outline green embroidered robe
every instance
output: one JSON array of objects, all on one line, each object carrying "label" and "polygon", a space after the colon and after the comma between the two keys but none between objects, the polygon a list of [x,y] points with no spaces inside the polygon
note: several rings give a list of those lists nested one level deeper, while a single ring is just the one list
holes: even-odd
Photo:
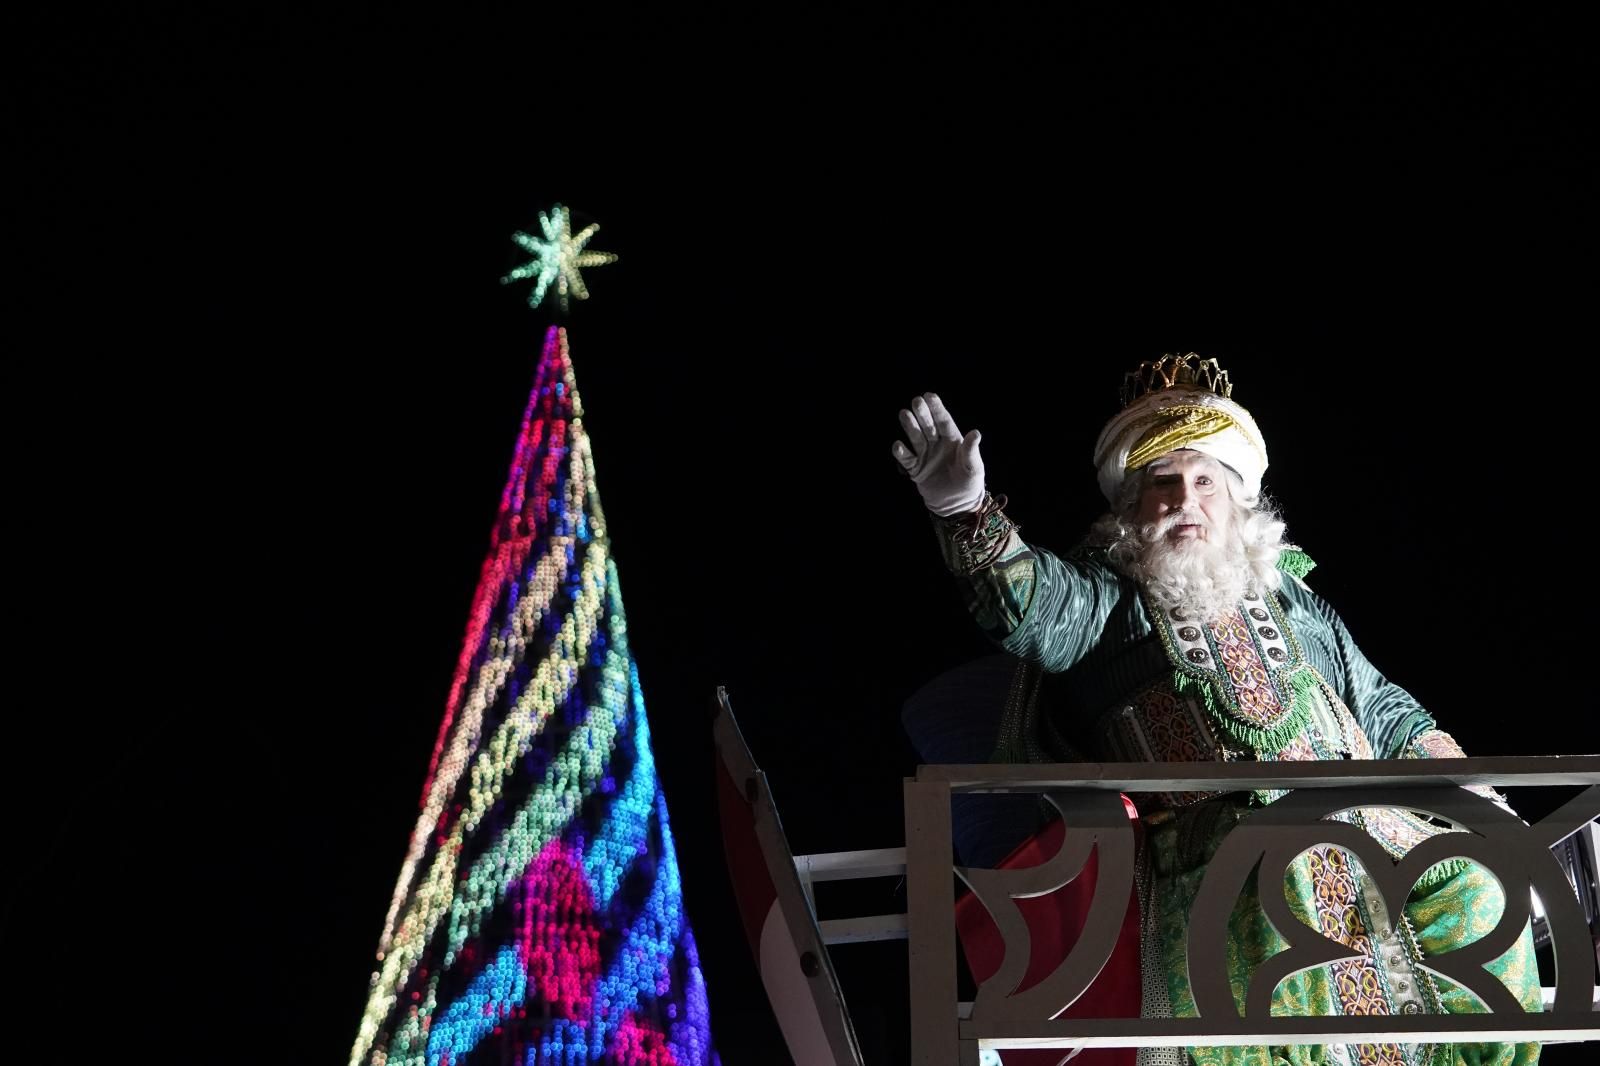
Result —
[{"label": "green embroidered robe", "polygon": [[[1409,693],[1386,679],[1365,657],[1334,610],[1303,581],[1312,563],[1298,550],[1283,553],[1284,585],[1255,618],[1284,626],[1318,679],[1276,731],[1241,730],[1220,704],[1183,679],[1153,611],[1132,581],[1112,570],[1102,549],[1083,548],[1063,558],[1030,546],[1010,531],[993,564],[971,573],[953,537],[956,524],[936,522],[945,556],[981,629],[1005,650],[1053,674],[1053,699],[1007,718],[995,758],[1012,761],[1179,759],[1287,759],[1442,757],[1462,752]],[[1279,982],[1272,1013],[1302,1015],[1468,1012],[1482,1009],[1473,995],[1419,968],[1421,958],[1468,944],[1494,927],[1504,903],[1498,881],[1464,860],[1434,867],[1415,888],[1400,920],[1391,922],[1358,860],[1336,847],[1319,847],[1300,857],[1286,872],[1285,891],[1295,917],[1365,956],[1309,970]],[[1147,838],[1152,871],[1145,964],[1165,970],[1166,1002],[1153,1003],[1146,980],[1146,1014],[1194,1015],[1183,947],[1189,906],[1221,837],[1254,805],[1276,798],[1270,794],[1214,796],[1136,796],[1142,813],[1160,811]],[[1469,1044],[1428,1046],[1389,1044],[1188,1049],[1198,1066],[1302,1064],[1524,1066],[1537,1061],[1539,1045]],[[1239,1004],[1255,966],[1288,946],[1264,917],[1252,879],[1230,922],[1228,969]],[[1372,810],[1348,815],[1395,857],[1441,828],[1408,813]],[[1491,967],[1526,1009],[1539,1010],[1540,990],[1530,933]]]}]

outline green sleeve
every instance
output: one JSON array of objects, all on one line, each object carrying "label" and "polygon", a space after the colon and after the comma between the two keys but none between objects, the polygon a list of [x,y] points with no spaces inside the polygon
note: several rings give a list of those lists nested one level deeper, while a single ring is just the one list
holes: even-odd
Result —
[{"label": "green sleeve", "polygon": [[1312,606],[1330,626],[1344,676],[1342,697],[1370,742],[1376,758],[1399,758],[1409,756],[1412,739],[1437,727],[1435,721],[1413,696],[1400,686],[1389,681],[1365,656],[1336,612],[1320,597],[1312,593],[1310,599]]},{"label": "green sleeve", "polygon": [[1014,529],[1005,532],[1005,541],[993,562],[975,571],[960,564],[953,550],[945,550],[946,562],[955,573],[962,598],[987,637],[1008,652],[1053,672],[1065,671],[1079,661],[1097,642],[1111,611],[1122,594],[1120,578],[1104,564],[1087,555],[1063,559],[1047,551],[1029,546]]}]

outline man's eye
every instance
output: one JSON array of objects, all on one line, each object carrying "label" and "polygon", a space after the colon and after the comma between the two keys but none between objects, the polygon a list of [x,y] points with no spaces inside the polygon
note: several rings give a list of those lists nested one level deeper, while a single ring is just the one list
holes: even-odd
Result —
[{"label": "man's eye", "polygon": [[1211,478],[1205,476],[1201,476],[1195,480],[1198,485],[1208,486],[1213,483]]}]

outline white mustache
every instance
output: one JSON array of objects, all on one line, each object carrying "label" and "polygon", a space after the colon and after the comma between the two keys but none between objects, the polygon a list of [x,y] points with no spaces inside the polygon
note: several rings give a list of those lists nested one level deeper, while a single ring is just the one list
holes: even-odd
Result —
[{"label": "white mustache", "polygon": [[1195,525],[1210,533],[1212,526],[1201,513],[1182,511],[1169,513],[1151,525],[1151,536],[1162,536],[1181,525]]}]

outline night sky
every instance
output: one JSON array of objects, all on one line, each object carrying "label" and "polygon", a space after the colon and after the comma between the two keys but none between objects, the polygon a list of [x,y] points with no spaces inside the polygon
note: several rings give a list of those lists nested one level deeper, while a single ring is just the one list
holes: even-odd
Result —
[{"label": "night sky", "polygon": [[[1201,23],[1179,12],[1122,17],[1088,4],[1052,24],[911,13],[754,19],[741,11],[489,24],[463,17],[122,14],[33,20],[20,141],[23,323],[12,344],[13,478],[23,600],[5,925],[10,976],[41,1003],[16,1062],[107,1062],[114,1049],[164,1047],[171,1061],[343,1062],[353,1038],[544,328],[553,318],[497,279],[526,257],[508,238],[558,201],[620,262],[585,272],[592,296],[565,319],[723,1058],[731,1064],[785,1061],[732,906],[716,822],[710,720],[715,686],[726,685],[797,853],[900,845],[900,782],[918,763],[898,719],[905,698],[947,668],[988,653],[943,570],[917,495],[889,458],[898,411],[917,391],[938,390],[963,428],[979,426],[991,482],[1033,543],[1066,550],[1101,510],[1088,454],[1127,369],[1166,350],[1218,356],[1269,442],[1268,487],[1365,653],[1478,756],[1599,751],[1586,606],[1594,597],[1592,198],[1581,197],[1569,26],[1509,21],[1483,7],[1428,25]],[[895,943],[836,954],[869,1063],[903,1060],[904,947]],[[1512,797],[1530,819],[1555,801],[1530,791]]]}]

